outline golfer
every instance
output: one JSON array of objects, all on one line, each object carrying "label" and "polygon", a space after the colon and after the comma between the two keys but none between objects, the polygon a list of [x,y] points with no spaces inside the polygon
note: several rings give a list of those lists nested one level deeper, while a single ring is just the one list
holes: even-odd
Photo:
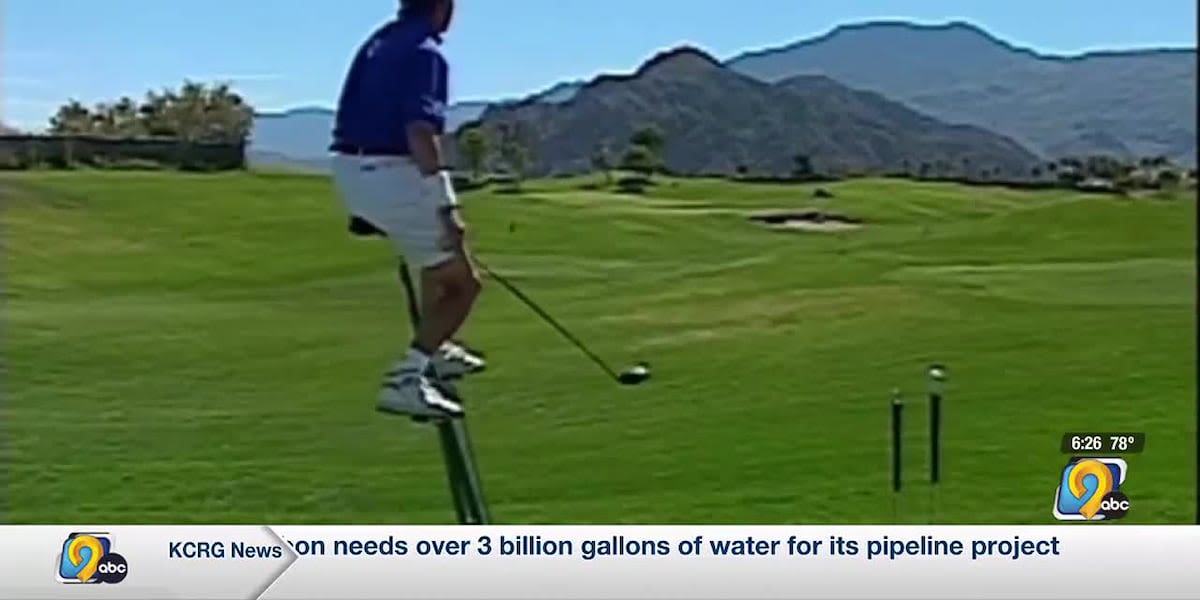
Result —
[{"label": "golfer", "polygon": [[483,367],[483,361],[449,340],[465,321],[482,287],[463,241],[465,228],[438,139],[445,131],[448,66],[438,47],[452,20],[453,0],[401,0],[399,16],[376,30],[359,49],[346,76],[338,106],[331,147],[334,182],[351,218],[352,229],[369,229],[387,236],[413,276],[419,307],[419,322],[406,355],[385,376],[377,406],[381,411],[424,417],[452,417],[462,415],[462,408],[430,386],[429,376],[455,370],[470,372]]}]

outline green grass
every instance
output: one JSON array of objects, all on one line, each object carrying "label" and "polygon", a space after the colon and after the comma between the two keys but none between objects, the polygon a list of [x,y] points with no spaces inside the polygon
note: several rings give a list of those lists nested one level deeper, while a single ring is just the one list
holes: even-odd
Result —
[{"label": "green grass", "polygon": [[[836,234],[767,231],[745,219],[752,210],[812,206],[811,187],[666,180],[644,198],[582,190],[581,179],[533,183],[523,195],[471,194],[465,198],[477,252],[615,364],[650,359],[656,378],[643,388],[617,388],[498,285],[489,285],[463,337],[487,351],[493,368],[468,384],[474,440],[494,518],[505,523],[1047,523],[1060,467],[1059,438],[1068,430],[1145,431],[1147,451],[1129,458],[1130,523],[1184,523],[1195,519],[1195,201],[1191,198],[1125,200],[1058,192],[1028,192],[868,179],[835,185],[824,207],[864,218],[864,229]],[[453,519],[434,432],[372,411],[376,381],[409,336],[401,294],[385,244],[349,239],[330,182],[320,177],[275,174],[197,175],[78,172],[5,176],[3,184],[5,415],[9,522],[436,523]],[[944,420],[944,481],[933,514],[926,479],[924,367],[940,360],[951,367]],[[905,465],[910,489],[894,504],[888,481],[888,402],[894,386],[909,398]]]}]

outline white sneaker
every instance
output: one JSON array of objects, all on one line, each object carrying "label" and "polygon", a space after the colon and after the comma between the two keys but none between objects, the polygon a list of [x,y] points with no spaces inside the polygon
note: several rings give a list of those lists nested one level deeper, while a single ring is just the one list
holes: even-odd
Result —
[{"label": "white sneaker", "polygon": [[461,417],[464,412],[461,405],[447,398],[430,383],[428,379],[414,371],[409,370],[390,373],[381,388],[377,408],[381,412],[403,415],[426,419],[442,419]]},{"label": "white sneaker", "polygon": [[479,373],[487,368],[484,359],[474,354],[459,344],[447,341],[440,347],[438,352],[431,360],[431,366],[437,377],[444,379],[457,379],[469,374]]}]

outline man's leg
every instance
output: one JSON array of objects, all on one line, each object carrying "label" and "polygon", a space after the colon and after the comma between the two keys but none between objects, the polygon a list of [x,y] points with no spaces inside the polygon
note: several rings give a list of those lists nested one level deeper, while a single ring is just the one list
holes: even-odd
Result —
[{"label": "man's leg", "polygon": [[463,248],[447,260],[436,265],[422,269],[420,279],[422,317],[415,336],[414,347],[432,356],[462,325],[468,316],[481,289],[481,283]]},{"label": "man's leg", "polygon": [[[447,341],[443,342],[431,358],[431,364],[437,377],[444,379],[455,379],[485,370],[486,366],[484,359],[454,339],[453,334]],[[420,306],[422,299],[420,290],[424,288],[412,276],[412,271],[405,260],[400,260],[399,276],[406,293],[406,300],[410,319],[415,337],[420,325]]]},{"label": "man's leg", "polygon": [[[332,161],[332,168],[337,189],[351,217],[351,231],[356,234],[381,232],[391,240],[397,232],[405,233],[404,227],[411,221],[421,225],[417,231],[430,229],[419,218],[425,211],[397,200],[397,190],[402,190],[407,181],[403,162],[393,158],[335,155]],[[463,411],[459,404],[447,398],[431,385],[423,373],[428,361],[424,354],[414,350],[409,352],[410,358],[388,371],[380,389],[377,410],[423,418],[442,418],[460,416]],[[415,248],[420,252],[434,247],[417,237]],[[400,251],[399,240],[392,239]]]}]

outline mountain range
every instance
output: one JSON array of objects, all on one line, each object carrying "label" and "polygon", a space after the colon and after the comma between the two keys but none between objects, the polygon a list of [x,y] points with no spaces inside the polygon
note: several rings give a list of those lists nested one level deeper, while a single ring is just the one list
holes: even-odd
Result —
[{"label": "mountain range", "polygon": [[[720,104],[720,110],[758,110],[783,127],[791,120],[803,123],[805,107],[837,108],[834,98],[858,98],[877,110],[915,112],[890,123],[889,137],[911,143],[916,130],[896,138],[904,127],[937,123],[939,132],[954,123],[961,135],[969,131],[983,146],[970,152],[993,153],[1011,143],[1013,153],[1001,163],[1014,164],[1036,154],[1043,158],[1099,153],[1132,157],[1162,155],[1192,165],[1196,160],[1196,49],[1160,49],[1050,56],[1019,48],[965,22],[926,26],[903,22],[873,22],[839,27],[824,36],[777,48],[742,54],[719,64],[701,52],[688,49],[709,66],[703,95]],[[587,138],[587,119],[569,116],[581,92],[592,90],[588,106],[597,106],[596,90],[602,88],[626,99],[610,103],[633,111],[626,114],[609,114],[606,122],[649,118],[637,110],[666,95],[638,78],[651,70],[652,58],[631,77],[603,76],[591,82],[567,81],[519,101],[469,102],[452,105],[449,119],[454,127],[483,118],[517,118],[517,112],[543,111],[580,130]],[[261,164],[323,162],[332,118],[331,110],[309,108],[257,116],[250,159]],[[826,140],[815,158],[842,164],[861,133],[832,129],[820,134],[792,127],[790,135]],[[726,131],[718,118],[695,118],[656,109],[652,118],[694,123],[690,139],[727,142],[745,133]],[[744,160],[773,169],[782,167],[746,157],[713,159],[702,168]],[[765,141],[742,141],[739,149],[725,152],[734,157]],[[690,102],[693,117],[719,108]],[[907,160],[927,160],[927,149],[908,152]],[[806,103],[794,102],[797,87],[807,89]],[[867,112],[842,119],[847,123],[871,118]],[[745,80],[750,79],[774,89],[771,94]],[[976,128],[991,130],[999,135],[988,138]],[[735,89],[750,94],[739,102]],[[827,144],[838,140],[835,152]]]},{"label": "mountain range", "polygon": [[727,62],[731,68],[765,81],[775,81],[801,74],[823,74],[853,87],[875,91],[945,121],[978,125],[1007,135],[1047,157],[1095,153],[1129,156],[1165,156],[1190,164],[1196,163],[1196,48],[1098,52],[1069,56],[1049,56],[1014,46],[970,24],[957,22],[941,25],[916,25],[904,22],[877,22],[840,27],[821,37],[778,48],[741,55]]},{"label": "mountain range", "polygon": [[597,148],[607,148],[616,160],[637,129],[654,124],[664,135],[663,163],[670,171],[693,174],[730,174],[744,168],[755,174],[784,176],[796,169],[796,157],[802,154],[816,171],[833,173],[893,171],[929,164],[970,165],[1024,177],[1040,159],[1012,140],[978,127],[946,124],[872,92],[855,90],[827,77],[803,75],[768,84],[730,69],[697,48],[683,47],[656,55],[630,76],[603,76],[578,88],[570,101],[552,104],[535,98],[522,102],[489,106],[480,117],[479,125],[498,140],[504,131],[518,132],[531,152],[531,175],[573,174],[589,171]]}]

